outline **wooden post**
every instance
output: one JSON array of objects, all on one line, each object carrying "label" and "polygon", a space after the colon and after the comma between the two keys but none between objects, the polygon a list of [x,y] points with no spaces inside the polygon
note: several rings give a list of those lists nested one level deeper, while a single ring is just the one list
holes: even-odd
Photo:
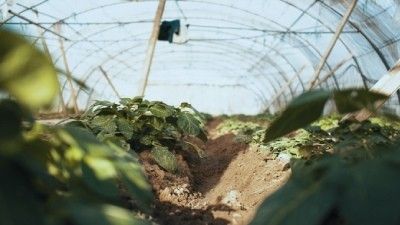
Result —
[{"label": "wooden post", "polygon": [[104,76],[106,79],[108,83],[111,87],[114,92],[118,98],[122,98],[121,97],[113,84],[105,70],[101,67],[103,66],[99,66],[99,68],[101,72]]},{"label": "wooden post", "polygon": [[[60,48],[62,55],[63,60],[66,71],[67,79],[67,81],[71,90],[71,92],[73,104],[75,114],[79,114],[79,110],[77,102],[77,94],[72,82],[72,76],[68,63],[65,51],[63,39],[59,36],[60,37],[59,40]],[[61,27],[60,29],[61,24],[56,24],[55,27],[57,33],[60,33],[61,31]]]},{"label": "wooden post", "polygon": [[[45,52],[51,60],[51,54],[50,52],[47,44],[45,38],[44,38],[42,29],[39,27],[37,27],[38,29],[39,36],[40,40]],[[61,108],[61,112],[65,117],[67,114],[67,108],[64,101],[62,93],[61,85],[59,85],[59,99]],[[39,17],[37,12],[35,12],[38,21],[39,21]]]},{"label": "wooden post", "polygon": [[352,58],[352,57],[349,58],[344,60],[339,63],[324,76],[320,79],[317,82],[316,80],[315,86],[317,86],[321,84],[327,80],[334,75],[336,71],[342,67],[346,62]]},{"label": "wooden post", "polygon": [[323,68],[327,61],[332,51],[336,44],[336,43],[340,36],[343,30],[351,15],[357,4],[358,0],[353,0],[342,20],[338,26],[336,30],[335,34],[330,43],[328,48],[325,52],[310,82],[308,90],[314,88],[317,81],[318,80]]},{"label": "wooden post", "polygon": [[[394,67],[375,84],[370,90],[373,91],[381,93],[386,95],[391,96],[397,92],[395,91],[398,91],[400,87],[400,60],[399,60]],[[355,114],[354,118],[359,121],[363,121],[368,119],[372,114],[372,113],[367,110],[362,110],[362,111],[356,114]],[[382,107],[386,101],[382,101],[375,104],[378,109]]]},{"label": "wooden post", "polygon": [[145,97],[144,96],[148,81],[152,63],[154,53],[159,34],[160,30],[161,19],[165,8],[166,2],[166,0],[159,0],[159,4],[157,10],[154,20],[152,33],[149,40],[148,48],[144,64],[142,83],[139,92],[139,96]]}]

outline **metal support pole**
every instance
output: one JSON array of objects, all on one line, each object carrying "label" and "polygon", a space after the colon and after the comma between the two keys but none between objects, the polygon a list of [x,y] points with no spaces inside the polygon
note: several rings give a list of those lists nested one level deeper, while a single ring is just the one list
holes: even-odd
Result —
[{"label": "metal support pole", "polygon": [[103,74],[107,81],[110,86],[118,98],[121,98],[120,94],[118,92],[113,84],[105,70],[101,67],[103,66],[99,66],[99,68],[102,74]]},{"label": "metal support pole", "polygon": [[334,36],[331,41],[328,48],[321,59],[321,60],[312,78],[308,89],[311,89],[315,87],[323,68],[336,44],[336,43],[340,36],[343,30],[351,15],[357,4],[358,0],[353,0],[348,9],[342,20],[338,26]]},{"label": "metal support pole", "polygon": [[159,0],[159,4],[157,10],[154,20],[152,33],[149,40],[148,48],[144,64],[143,75],[143,81],[140,88],[139,93],[139,95],[143,97],[145,93],[147,86],[148,81],[152,63],[155,49],[159,34],[160,30],[160,25],[162,16],[165,8],[166,2],[166,0]]}]

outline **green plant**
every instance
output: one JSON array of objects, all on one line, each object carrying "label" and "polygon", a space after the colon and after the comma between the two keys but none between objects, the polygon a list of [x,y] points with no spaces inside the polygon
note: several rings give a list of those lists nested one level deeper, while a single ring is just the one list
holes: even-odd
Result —
[{"label": "green plant", "polygon": [[[400,129],[396,127],[374,123],[367,121],[362,122],[344,121],[340,122],[341,117],[337,116],[330,117],[324,117],[308,126],[291,133],[291,134],[277,139],[267,143],[259,144],[265,149],[276,155],[283,153],[288,154],[295,158],[311,158],[326,153],[333,153],[342,155],[344,158],[347,153],[359,148],[372,149],[369,151],[372,155],[373,149],[377,146],[386,146],[400,138]],[[384,120],[377,117],[373,120]]]},{"label": "green plant", "polygon": [[[204,141],[207,140],[202,114],[197,111],[188,103],[182,103],[179,108],[172,107],[162,102],[155,101],[151,102],[138,97],[132,99],[122,98],[119,104],[105,101],[99,101],[92,105],[79,121],[72,122],[75,124],[80,123],[80,125],[89,129],[96,135],[99,140],[104,141],[108,140],[118,144],[127,150],[132,149],[136,151],[151,149],[156,162],[162,167],[168,171],[173,172],[177,170],[177,163],[175,157],[170,154],[171,151],[181,149],[193,154],[201,158],[205,155],[202,150],[194,143],[190,141],[187,137],[198,138]],[[167,149],[170,151],[157,151],[160,149]],[[164,161],[168,159],[169,162]]]},{"label": "green plant", "polygon": [[93,135],[82,129],[67,127],[49,127],[35,123],[31,112],[50,104],[57,93],[58,84],[54,68],[50,60],[18,35],[5,31],[0,31],[0,90],[10,95],[13,100],[4,99],[0,100],[0,176],[2,180],[0,187],[0,224],[15,225],[33,224],[56,225],[83,225],[89,224],[112,225],[116,224],[121,225],[147,224],[147,222],[138,218],[128,209],[122,197],[133,199],[136,203],[136,207],[144,211],[150,210],[152,199],[151,189],[143,173],[136,156],[127,153],[118,146],[110,142],[102,144]]},{"label": "green plant", "polygon": [[[262,203],[251,225],[290,225],[294,224],[301,225],[351,225],[361,224],[370,225],[387,224],[392,225],[399,224],[400,220],[397,210],[400,206],[400,173],[400,151],[399,130],[394,127],[377,125],[369,121],[359,122],[345,120],[330,129],[322,130],[321,127],[311,126],[305,128],[309,133],[325,138],[332,138],[332,149],[310,158],[302,159],[291,159],[292,175],[288,182],[279,190]],[[297,99],[284,111],[267,131],[265,141],[271,140],[310,124],[321,116],[323,104],[328,98],[327,92],[314,91],[303,95]],[[385,96],[365,91],[357,91],[358,97],[354,98],[354,90],[342,92],[335,92],[337,107],[345,113],[360,109],[365,106],[372,110],[374,103]],[[285,119],[290,120],[283,123]]]},{"label": "green plant", "polygon": [[360,110],[365,108],[374,111],[374,104],[378,101],[386,99],[388,96],[378,93],[370,92],[364,89],[349,89],[347,90],[337,91],[315,90],[305,93],[293,100],[288,106],[271,124],[266,132],[264,142],[268,142],[303,127],[308,125],[321,117],[324,107],[329,99],[333,99],[339,112],[343,114]]},{"label": "green plant", "polygon": [[254,122],[249,122],[243,121],[235,117],[230,117],[225,119],[217,126],[216,130],[217,132],[217,136],[221,136],[230,133],[237,135],[252,135],[257,131],[265,129],[266,128]]}]

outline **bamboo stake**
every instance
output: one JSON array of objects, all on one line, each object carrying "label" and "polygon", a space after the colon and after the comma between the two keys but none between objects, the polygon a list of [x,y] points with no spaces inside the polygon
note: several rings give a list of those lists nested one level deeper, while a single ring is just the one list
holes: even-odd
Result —
[{"label": "bamboo stake", "polygon": [[143,73],[143,83],[142,83],[139,91],[139,95],[143,97],[144,97],[145,92],[146,90],[150,72],[154,54],[155,49],[159,34],[160,30],[160,25],[162,16],[165,8],[166,0],[159,0],[159,4],[157,10],[154,20],[153,28],[151,36],[150,36],[148,48],[144,64]]},{"label": "bamboo stake", "polygon": [[10,10],[8,10],[9,13],[16,17],[36,26],[41,28],[47,32],[51,33],[58,37],[63,39],[69,41],[69,39],[63,36],[58,33],[47,28],[29,19],[28,18],[18,14]]},{"label": "bamboo stake", "polygon": [[[373,91],[384,94],[388,96],[392,96],[394,94],[399,90],[400,86],[400,60],[399,60],[392,69],[388,71],[388,73],[381,77],[377,83],[372,87],[371,87],[370,91]],[[355,114],[354,117],[356,120],[361,121],[367,120],[368,118],[372,116],[371,112],[365,109],[360,112]],[[381,101],[376,103],[375,108],[379,109],[383,107],[386,101],[385,99],[385,101]],[[349,118],[353,115],[348,115]]]},{"label": "bamboo stake", "polygon": [[357,4],[358,0],[353,0],[348,9],[342,20],[339,24],[336,31],[334,36],[331,41],[328,48],[321,59],[321,60],[312,78],[308,89],[310,89],[314,88],[317,81],[318,80],[323,68],[327,61],[332,51],[336,44],[336,43],[340,36],[343,30],[351,15]]},{"label": "bamboo stake", "polygon": [[321,79],[320,79],[316,82],[315,86],[317,86],[321,84],[327,80],[334,75],[336,71],[342,67],[346,62],[352,58],[352,57],[349,58],[344,60],[339,63]]},{"label": "bamboo stake", "polygon": [[101,67],[103,66],[99,66],[99,68],[101,72],[104,76],[106,79],[108,83],[111,87],[114,92],[118,98],[121,98],[120,94],[118,92],[113,84],[105,70]]},{"label": "bamboo stake", "polygon": [[[60,36],[59,40],[60,48],[62,55],[63,60],[66,71],[67,79],[71,92],[74,110],[75,114],[79,114],[79,110],[77,102],[77,94],[72,82],[72,76],[67,59],[65,51],[63,39]],[[60,33],[61,31],[61,26],[60,24],[56,24],[56,27],[55,25],[56,32]]]},{"label": "bamboo stake", "polygon": [[[45,52],[50,59],[51,59],[51,54],[46,41],[43,35],[43,32],[41,28],[39,27],[37,27],[41,43],[43,47]],[[67,115],[67,108],[66,106],[63,98],[61,86],[59,84],[59,99],[61,108],[61,112],[64,116]],[[38,21],[39,19],[39,17],[37,12],[35,12],[37,19]]]}]

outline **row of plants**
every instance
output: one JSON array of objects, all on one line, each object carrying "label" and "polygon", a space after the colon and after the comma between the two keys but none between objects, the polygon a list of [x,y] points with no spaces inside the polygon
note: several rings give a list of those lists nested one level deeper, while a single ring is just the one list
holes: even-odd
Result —
[{"label": "row of plants", "polygon": [[131,151],[140,152],[144,150],[151,150],[152,155],[155,160],[161,167],[170,172],[177,172],[178,167],[175,155],[176,152],[185,154],[191,156],[190,159],[199,160],[205,156],[204,152],[196,143],[207,141],[207,135],[204,127],[205,120],[204,116],[195,109],[189,103],[183,103],[178,107],[174,107],[158,101],[148,101],[138,97],[132,99],[126,98],[122,98],[118,104],[105,101],[99,101],[94,104],[82,115],[80,119],[69,123],[68,126],[77,126],[88,129],[101,141],[110,141],[122,147],[127,151]]},{"label": "row of plants", "polygon": [[320,119],[326,100],[333,98],[340,113],[345,114],[365,108],[376,113],[375,102],[385,100],[385,96],[363,90],[351,90],[330,92],[319,90],[306,93],[295,99],[278,117],[265,132],[263,142],[267,145],[279,145],[279,141],[294,140],[300,141],[292,146],[302,149],[300,156],[291,160],[292,175],[286,184],[275,193],[264,201],[251,224],[256,225],[293,225],[355,225],[359,224],[372,225],[385,224],[394,225],[400,223],[400,217],[397,211],[400,206],[400,143],[398,122],[392,116],[384,118],[380,117],[361,122],[344,119],[340,116],[336,116]]},{"label": "row of plants", "polygon": [[[51,104],[59,89],[56,72],[49,57],[36,49],[28,42],[19,36],[11,32],[2,30],[0,34],[0,92],[7,97],[0,100],[0,175],[1,179],[0,192],[0,224],[11,225],[37,224],[58,225],[85,225],[89,224],[108,225],[126,225],[149,224],[140,216],[139,212],[147,212],[151,210],[153,198],[151,188],[143,172],[137,156],[132,152],[128,152],[115,142],[107,140],[101,142],[90,132],[84,129],[71,126],[60,126],[50,127],[36,123],[33,118],[38,110]],[[137,213],[131,210],[135,209]]]},{"label": "row of plants", "polygon": [[267,121],[261,122],[257,120],[245,119],[235,116],[227,117],[216,127],[216,137],[231,133],[235,135],[235,140],[238,142],[249,144],[251,148],[272,154],[276,157],[280,155],[286,158],[308,158],[322,154],[326,152],[332,152],[345,154],[346,149],[364,146],[371,148],[377,145],[387,145],[397,140],[400,136],[400,122],[391,120],[382,116],[378,117],[373,117],[365,121],[361,122],[346,120],[340,114],[333,114],[335,115],[325,116],[306,126],[281,137],[275,139],[271,141],[264,141],[265,137],[265,130],[268,128]]}]

